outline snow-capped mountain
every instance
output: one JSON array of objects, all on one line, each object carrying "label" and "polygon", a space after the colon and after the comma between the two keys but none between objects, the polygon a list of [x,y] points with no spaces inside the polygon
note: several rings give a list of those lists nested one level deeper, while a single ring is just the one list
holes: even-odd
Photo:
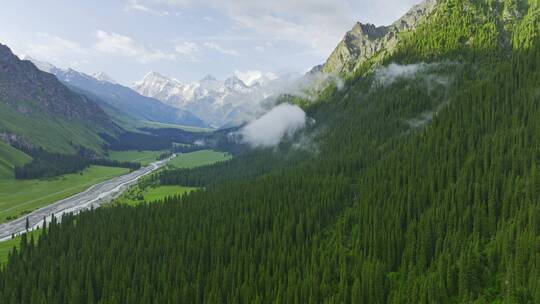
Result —
[{"label": "snow-capped mountain", "polygon": [[113,84],[117,84],[117,82],[111,77],[105,73],[103,72],[99,72],[91,74],[92,77],[100,81],[104,82],[108,82]]},{"label": "snow-capped mountain", "polygon": [[171,106],[191,112],[213,127],[219,127],[239,125],[257,116],[264,110],[266,102],[270,97],[282,92],[285,79],[281,79],[275,75],[270,73],[266,74],[254,71],[235,72],[233,76],[223,81],[218,80],[210,75],[206,76],[200,80],[192,83],[183,83],[178,80],[166,77],[156,72],[150,72],[140,81],[133,84],[133,89],[142,95],[158,99]]},{"label": "snow-capped mountain", "polygon": [[244,82],[247,86],[252,86],[257,84],[262,85],[269,84],[267,83],[275,81],[280,77],[273,73],[263,73],[260,71],[235,71],[234,76],[238,78]]},{"label": "snow-capped mountain", "polygon": [[92,97],[97,97],[97,102],[106,110],[112,107],[136,119],[201,127],[208,127],[203,121],[188,111],[165,104],[157,99],[141,95],[130,88],[122,86],[116,83],[108,76],[104,73],[96,73],[91,76],[71,69],[64,69],[58,68],[51,64],[39,61],[25,55],[24,59],[32,61],[40,70],[53,74],[63,83],[85,95],[92,95]]}]

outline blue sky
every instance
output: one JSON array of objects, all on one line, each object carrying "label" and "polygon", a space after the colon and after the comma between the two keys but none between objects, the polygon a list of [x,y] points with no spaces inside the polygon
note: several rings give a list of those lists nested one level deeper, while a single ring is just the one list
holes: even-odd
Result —
[{"label": "blue sky", "polygon": [[50,62],[60,67],[69,67],[88,73],[102,71],[123,84],[129,84],[141,78],[149,71],[156,71],[185,82],[197,80],[208,74],[222,79],[232,75],[234,71],[256,70],[275,73],[304,72],[314,65],[323,63],[345,33],[358,21],[384,25],[390,24],[421,0],[95,0],[91,1],[75,0],[7,0],[2,2],[0,36],[0,43],[9,45],[18,56],[25,54],[37,59]]}]

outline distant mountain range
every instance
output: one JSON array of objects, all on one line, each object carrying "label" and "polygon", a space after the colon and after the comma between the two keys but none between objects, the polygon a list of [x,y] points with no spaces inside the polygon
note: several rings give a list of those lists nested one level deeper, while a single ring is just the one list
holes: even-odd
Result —
[{"label": "distant mountain range", "polygon": [[110,115],[115,116],[114,112],[122,112],[137,120],[145,120],[164,123],[168,123],[199,127],[208,127],[206,123],[188,111],[173,107],[165,104],[159,100],[141,95],[129,88],[118,84],[104,73],[96,73],[91,76],[71,69],[60,69],[51,64],[39,61],[29,57],[24,57],[24,59],[31,61],[40,69],[45,72],[55,75],[60,81],[82,93],[87,93],[96,99],[99,103],[107,103],[102,106],[106,109],[112,107],[120,111],[107,111]]},{"label": "distant mountain range", "polygon": [[133,85],[133,89],[142,95],[158,99],[171,106],[188,111],[200,118],[206,123],[215,128],[220,128],[240,125],[258,115],[265,109],[266,105],[271,103],[271,98],[282,92],[296,77],[292,75],[278,76],[272,73],[250,72],[243,73],[237,72],[228,79],[221,81],[209,75],[198,81],[190,83],[185,83],[162,75],[156,72],[150,72],[144,78]]},{"label": "distant mountain range", "polygon": [[221,81],[209,75],[196,82],[186,83],[162,75],[156,72],[150,72],[130,88],[120,85],[106,74],[102,72],[89,75],[70,69],[61,69],[51,64],[28,57],[23,58],[32,61],[40,70],[53,74],[65,84],[83,93],[89,93],[99,101],[103,101],[107,104],[101,103],[110,115],[115,116],[115,111],[107,108],[112,107],[138,120],[146,120],[200,127],[226,128],[240,125],[250,120],[264,112],[268,105],[272,103],[272,98],[283,92],[285,88],[297,79],[296,75],[290,74],[279,77],[272,73],[263,73],[258,71],[236,72],[228,79]]}]

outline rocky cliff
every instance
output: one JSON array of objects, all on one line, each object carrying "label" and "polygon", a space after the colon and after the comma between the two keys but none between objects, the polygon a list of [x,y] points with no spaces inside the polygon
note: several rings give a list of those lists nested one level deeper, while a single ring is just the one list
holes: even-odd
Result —
[{"label": "rocky cliff", "polygon": [[363,24],[359,22],[346,34],[344,38],[338,45],[325,64],[322,70],[325,73],[330,73],[342,75],[346,75],[352,73],[361,65],[375,56],[384,53],[392,52],[398,41],[401,33],[413,30],[428,16],[433,12],[439,0],[427,0],[422,3],[413,7],[409,12],[390,26],[382,26],[378,27],[371,24]]}]

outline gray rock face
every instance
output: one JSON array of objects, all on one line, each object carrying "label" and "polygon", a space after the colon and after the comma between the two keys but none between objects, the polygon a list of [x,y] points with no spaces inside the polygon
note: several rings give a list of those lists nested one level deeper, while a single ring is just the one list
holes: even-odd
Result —
[{"label": "gray rock face", "polygon": [[358,23],[345,36],[331,55],[322,70],[325,73],[339,74],[340,75],[353,73],[361,64],[372,58],[382,52],[392,52],[396,45],[399,39],[399,33],[413,30],[429,15],[433,12],[437,5],[438,0],[427,0],[422,3],[413,7],[409,12],[390,26],[384,26],[376,27],[375,25]]}]

